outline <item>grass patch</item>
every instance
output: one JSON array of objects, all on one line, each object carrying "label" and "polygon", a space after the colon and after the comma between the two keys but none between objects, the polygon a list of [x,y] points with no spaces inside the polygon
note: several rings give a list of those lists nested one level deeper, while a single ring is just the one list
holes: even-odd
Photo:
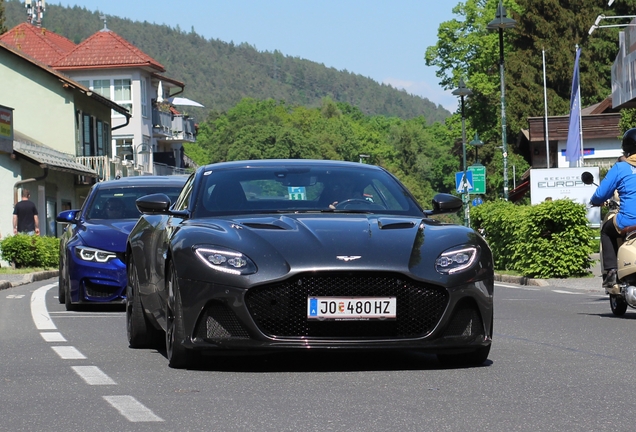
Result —
[{"label": "grass patch", "polygon": [[22,268],[16,269],[9,267],[1,267],[0,270],[0,275],[5,274],[24,274],[37,272],[42,271],[47,271],[56,270],[58,269],[50,268]]}]

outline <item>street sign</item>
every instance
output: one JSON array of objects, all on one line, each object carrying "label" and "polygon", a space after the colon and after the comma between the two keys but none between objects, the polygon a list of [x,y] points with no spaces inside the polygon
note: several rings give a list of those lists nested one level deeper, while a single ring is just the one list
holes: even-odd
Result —
[{"label": "street sign", "polygon": [[456,173],[456,191],[459,193],[464,193],[465,185],[467,190],[467,191],[471,192],[473,188],[473,174],[470,170],[466,172],[466,179],[467,185],[462,184],[462,179],[464,175],[463,171]]},{"label": "street sign", "polygon": [[472,173],[472,183],[473,189],[471,190],[471,194],[486,194],[486,167],[482,165],[474,165],[467,168],[468,172]]},{"label": "street sign", "polygon": [[472,200],[472,205],[476,207],[477,206],[484,203],[481,197],[477,197]]}]

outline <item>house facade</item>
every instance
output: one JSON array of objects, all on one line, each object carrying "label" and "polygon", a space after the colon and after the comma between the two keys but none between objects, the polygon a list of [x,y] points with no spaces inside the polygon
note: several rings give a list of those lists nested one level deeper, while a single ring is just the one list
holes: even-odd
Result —
[{"label": "house facade", "polygon": [[[129,110],[130,116],[124,116],[113,110],[110,122],[112,129],[108,151],[102,153],[93,151],[94,147],[90,141],[74,150],[80,162],[98,171],[103,171],[105,179],[126,175],[126,170],[139,174],[183,174],[188,167],[183,158],[183,142],[196,142],[195,120],[182,114],[169,102],[171,98],[183,92],[185,84],[175,79],[163,75],[165,67],[136,47],[106,27],[97,32],[78,45],[55,33],[28,23],[22,23],[0,36],[0,41],[35,58],[55,70],[62,73],[92,91],[105,97]],[[111,169],[113,160],[122,164],[121,168]]]},{"label": "house facade", "polygon": [[79,162],[76,157],[76,150],[84,140],[92,142],[95,149],[108,149],[110,145],[112,110],[123,116],[129,116],[126,109],[72,80],[63,74],[28,56],[12,47],[0,42],[0,112],[2,116],[3,139],[0,151],[0,233],[3,237],[12,234],[12,212],[23,188],[29,189],[38,209],[41,233],[54,236],[59,235],[55,215],[64,208],[77,208],[81,205],[90,185],[104,174]]},{"label": "house facade", "polygon": [[4,216],[0,215],[0,236],[12,235],[11,214],[21,188],[28,188],[39,210],[41,234],[59,235],[54,219],[57,212],[69,207],[79,209],[90,186],[98,181],[133,175],[159,175],[182,174],[192,167],[186,164],[183,152],[183,142],[196,142],[195,120],[182,114],[170,102],[174,96],[183,92],[184,83],[164,75],[165,67],[106,27],[79,44],[31,23],[22,23],[0,36],[0,117],[11,119],[12,139],[3,138],[0,148],[0,201]]}]

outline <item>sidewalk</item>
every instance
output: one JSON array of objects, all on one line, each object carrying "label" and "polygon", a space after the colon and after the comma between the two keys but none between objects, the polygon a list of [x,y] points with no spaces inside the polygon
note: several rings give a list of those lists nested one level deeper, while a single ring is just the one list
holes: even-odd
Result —
[{"label": "sidewalk", "polygon": [[48,279],[53,278],[58,276],[59,272],[58,270],[52,270],[50,271],[42,271],[33,273],[19,274],[0,274],[0,290],[9,288],[29,283]]}]

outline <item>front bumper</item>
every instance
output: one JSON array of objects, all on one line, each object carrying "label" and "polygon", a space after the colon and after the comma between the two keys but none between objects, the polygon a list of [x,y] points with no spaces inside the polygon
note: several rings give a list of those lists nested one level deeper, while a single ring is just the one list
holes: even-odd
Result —
[{"label": "front bumper", "polygon": [[69,254],[69,273],[70,295],[71,303],[75,304],[88,303],[111,304],[122,304],[125,302],[126,286],[127,282],[126,267],[124,263],[120,258],[112,259],[105,263],[100,263],[82,260],[78,258],[73,254]]},{"label": "front bumper", "polygon": [[[443,287],[414,281],[401,275],[367,274],[360,276],[336,274],[324,276],[299,275],[281,283],[254,287],[247,290],[179,278],[179,290],[183,308],[186,333],[185,347],[196,349],[268,350],[289,349],[417,349],[435,352],[470,350],[490,344],[492,335],[492,305],[493,279],[478,281],[448,289]],[[393,321],[311,321],[306,318],[306,297],[319,295],[334,296],[397,296],[397,319]]]}]

